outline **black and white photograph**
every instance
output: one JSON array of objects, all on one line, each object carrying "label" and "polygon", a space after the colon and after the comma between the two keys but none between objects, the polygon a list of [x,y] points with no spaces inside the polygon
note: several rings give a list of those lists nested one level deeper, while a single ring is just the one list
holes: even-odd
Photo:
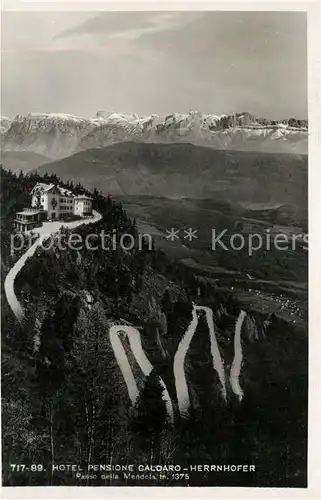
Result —
[{"label": "black and white photograph", "polygon": [[308,323],[308,144],[307,13],[302,11],[102,10],[56,10],[2,10],[1,21],[1,282],[2,403],[1,410],[2,481],[3,487],[213,487],[308,488]]}]

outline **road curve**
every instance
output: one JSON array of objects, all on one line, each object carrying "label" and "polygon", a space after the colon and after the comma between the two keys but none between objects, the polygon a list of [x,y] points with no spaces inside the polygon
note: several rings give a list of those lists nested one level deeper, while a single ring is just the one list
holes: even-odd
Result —
[{"label": "road curve", "polygon": [[243,310],[241,310],[236,322],[235,328],[234,347],[234,357],[231,368],[230,373],[230,382],[232,390],[237,396],[240,402],[242,401],[244,393],[240,385],[239,380],[240,372],[242,367],[243,361],[242,347],[241,340],[241,332],[243,323],[247,313]]},{"label": "road curve", "polygon": [[35,229],[39,234],[39,238],[28,249],[14,265],[10,270],[5,279],[4,285],[7,301],[17,319],[21,322],[25,316],[23,308],[18,300],[14,290],[14,284],[16,276],[24,266],[28,258],[32,256],[35,252],[37,247],[48,237],[58,231],[62,226],[71,229],[73,229],[81,225],[99,222],[102,217],[100,213],[93,211],[93,217],[88,218],[76,221],[62,223],[61,221],[45,222],[42,227]]},{"label": "road curve", "polygon": [[[142,371],[146,377],[150,374],[153,369],[152,365],[148,359],[143,349],[141,341],[141,334],[136,328],[126,325],[113,325],[109,331],[109,337],[117,362],[124,378],[132,405],[135,404],[139,394],[138,388],[125,350],[121,341],[120,334],[124,333],[127,337],[133,354]],[[161,384],[164,390],[163,395],[166,405],[167,412],[172,422],[173,422],[173,408],[171,399],[162,378],[159,378]]]},{"label": "road curve", "polygon": [[218,374],[221,384],[221,389],[223,397],[226,401],[226,395],[225,374],[223,362],[220,353],[215,334],[213,315],[212,311],[209,307],[193,305],[192,319],[190,324],[179,344],[174,359],[174,375],[179,411],[181,415],[185,414],[190,406],[190,400],[184,367],[186,355],[198,323],[197,311],[205,311],[209,330],[211,351],[213,362],[213,368]]},{"label": "road curve", "polygon": [[192,313],[192,319],[185,333],[178,346],[174,359],[174,368],[173,366],[174,374],[176,391],[179,411],[182,416],[188,409],[190,405],[190,400],[184,366],[185,358],[198,323],[198,319],[197,314],[195,308],[193,308]]},{"label": "road curve", "polygon": [[208,307],[202,306],[194,306],[198,309],[206,311],[206,316],[209,329],[210,341],[210,346],[213,363],[213,368],[218,374],[221,385],[221,389],[222,395],[225,401],[227,400],[227,396],[225,378],[225,372],[223,363],[218,344],[216,339],[214,322],[212,309]]}]

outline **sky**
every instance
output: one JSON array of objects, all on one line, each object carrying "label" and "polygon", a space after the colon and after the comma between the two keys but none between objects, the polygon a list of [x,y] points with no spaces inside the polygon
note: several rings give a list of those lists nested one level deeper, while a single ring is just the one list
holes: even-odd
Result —
[{"label": "sky", "polygon": [[144,115],[195,111],[218,114],[247,111],[261,117],[276,119],[293,117],[307,118],[306,54],[307,50],[306,14],[298,12],[75,12],[6,12],[2,13],[1,49],[2,53],[1,84],[1,115],[13,118],[18,114],[24,115],[30,112],[60,112],[87,117],[95,116],[96,111],[134,113]]}]

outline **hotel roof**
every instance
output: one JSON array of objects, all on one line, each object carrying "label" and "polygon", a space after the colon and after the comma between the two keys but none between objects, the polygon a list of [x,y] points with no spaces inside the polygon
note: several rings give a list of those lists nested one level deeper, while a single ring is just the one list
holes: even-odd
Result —
[{"label": "hotel roof", "polygon": [[31,192],[32,195],[35,191],[45,192],[53,188],[54,186],[54,184],[37,183],[33,188]]},{"label": "hotel roof", "polygon": [[69,190],[65,188],[58,186],[57,186],[59,190],[61,195],[63,196],[70,197],[74,197],[75,195]]},{"label": "hotel roof", "polygon": [[31,192],[32,195],[35,191],[39,191],[43,193],[47,192],[54,188],[54,187],[59,190],[59,191],[62,196],[66,196],[73,197],[74,195],[71,191],[58,185],[52,184],[54,183],[49,184],[43,183],[37,183],[33,188]]},{"label": "hotel roof", "polygon": [[16,215],[35,215],[40,213],[44,211],[40,210],[35,210],[29,209],[27,208],[22,211],[18,212],[16,212]]},{"label": "hotel roof", "polygon": [[74,199],[84,199],[93,200],[93,198],[89,197],[86,195],[79,195],[74,197],[76,198]]}]

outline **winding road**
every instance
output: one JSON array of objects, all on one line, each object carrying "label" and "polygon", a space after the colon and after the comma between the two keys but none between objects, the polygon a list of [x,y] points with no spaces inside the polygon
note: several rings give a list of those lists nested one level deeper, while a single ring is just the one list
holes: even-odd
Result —
[{"label": "winding road", "polygon": [[[218,374],[221,385],[221,392],[225,401],[227,401],[226,380],[224,366],[215,334],[215,329],[212,310],[208,307],[202,306],[198,306],[194,304],[192,314],[192,320],[182,339],[179,344],[174,360],[174,372],[176,391],[179,409],[181,415],[185,414],[190,406],[190,400],[185,371],[185,358],[198,323],[197,311],[205,311],[210,337],[210,345],[213,364],[213,368]],[[231,368],[229,377],[232,390],[238,397],[240,402],[243,397],[243,391],[239,382],[239,378],[243,361],[243,357],[241,339],[241,330],[246,314],[242,309],[236,322],[234,341],[234,357]]]},{"label": "winding road", "polygon": [[[185,333],[178,346],[174,359],[174,373],[176,392],[179,412],[181,416],[185,416],[190,406],[190,399],[185,370],[185,359],[192,339],[195,333],[198,323],[198,311],[205,312],[209,330],[210,342],[210,347],[213,363],[213,369],[217,372],[221,386],[221,393],[225,402],[227,401],[226,378],[224,365],[216,338],[214,322],[212,309],[205,306],[200,306],[193,304],[192,317],[191,321]],[[146,377],[150,374],[153,369],[152,365],[149,361],[142,347],[140,332],[132,326],[119,325],[111,327],[109,332],[110,340],[116,359],[126,384],[129,396],[134,406],[139,394],[138,387],[120,336],[122,334],[127,336],[133,354],[142,371]],[[234,345],[234,357],[231,368],[229,378],[232,391],[238,398],[240,402],[243,397],[243,391],[240,385],[239,380],[241,370],[243,362],[243,358],[241,338],[241,332],[246,313],[241,310],[236,322],[235,328]],[[167,412],[173,422],[173,405],[167,389],[161,377],[160,382],[164,390],[163,395],[166,404]]]},{"label": "winding road", "polygon": [[25,316],[23,307],[18,300],[14,290],[14,284],[16,276],[24,266],[28,258],[34,254],[38,246],[42,245],[42,242],[52,235],[58,232],[62,226],[71,229],[73,229],[81,225],[99,222],[102,217],[100,213],[93,211],[93,215],[92,217],[75,221],[62,223],[61,221],[48,222],[44,222],[42,227],[35,229],[39,235],[39,237],[28,249],[14,265],[10,270],[5,279],[4,286],[7,300],[14,314],[19,321],[23,320]]},{"label": "winding road", "polygon": [[[190,399],[185,371],[185,359],[198,324],[198,312],[205,312],[207,322],[209,330],[210,346],[213,363],[213,368],[217,373],[220,381],[222,397],[227,401],[226,380],[224,365],[220,352],[215,333],[215,328],[212,308],[193,304],[192,319],[184,335],[179,344],[175,355],[173,368],[178,406],[181,415],[185,415],[190,405]],[[143,349],[140,332],[134,327],[130,325],[113,325],[109,331],[109,338],[118,364],[126,384],[131,403],[134,405],[137,400],[139,392],[127,355],[122,343],[121,335],[127,336],[133,354],[144,375],[148,376],[154,368],[148,359]],[[38,246],[51,235],[57,233],[62,226],[73,229],[80,225],[98,222],[103,217],[97,212],[93,210],[93,217],[63,224],[59,221],[44,223],[42,227],[37,229],[39,237],[21,257],[9,271],[4,284],[7,300],[14,314],[19,321],[23,320],[25,316],[24,310],[15,293],[14,286],[16,276],[24,266],[28,258],[34,254]],[[232,390],[241,401],[243,397],[243,391],[239,382],[239,378],[243,362],[243,358],[241,338],[241,331],[246,314],[242,309],[235,324],[234,349],[234,355],[229,378]],[[161,384],[164,390],[163,395],[169,417],[172,422],[174,418],[173,404],[163,379],[159,378]]]},{"label": "winding road", "polygon": [[[150,374],[154,367],[153,366],[148,359],[142,347],[140,332],[135,327],[124,325],[115,325],[110,328],[109,333],[110,341],[118,364],[126,384],[129,396],[133,405],[135,404],[139,394],[138,388],[125,350],[122,344],[120,336],[122,334],[126,335],[129,341],[132,352],[139,366],[146,377]],[[159,380],[163,388],[163,399],[165,400],[167,412],[172,422],[174,416],[172,402],[167,389],[161,377]]]},{"label": "winding road", "polygon": [[197,312],[201,311],[205,312],[210,336],[210,345],[213,363],[213,368],[218,374],[221,385],[221,390],[223,398],[226,402],[226,387],[224,366],[216,338],[214,326],[213,313],[209,307],[193,305],[192,319],[190,324],[179,344],[174,359],[174,372],[176,391],[179,410],[181,415],[187,412],[187,411],[190,406],[190,400],[185,371],[185,358],[198,324],[198,319]]},{"label": "winding road", "polygon": [[243,398],[244,394],[239,382],[239,378],[241,369],[242,368],[243,358],[241,340],[241,331],[242,327],[246,314],[244,310],[241,310],[236,322],[235,330],[234,345],[234,357],[231,368],[230,373],[230,382],[232,390],[238,397],[240,402]]}]

